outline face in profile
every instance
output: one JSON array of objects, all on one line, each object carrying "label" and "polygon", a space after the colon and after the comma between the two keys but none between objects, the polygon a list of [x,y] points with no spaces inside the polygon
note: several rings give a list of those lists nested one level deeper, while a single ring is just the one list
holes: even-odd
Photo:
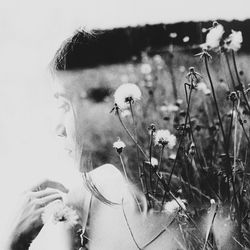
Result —
[{"label": "face in profile", "polygon": [[[58,119],[56,127],[56,132],[58,139],[62,140],[63,147],[68,154],[75,159],[78,160],[81,155],[84,157],[92,157],[93,165],[95,166],[106,163],[110,161],[109,156],[113,154],[106,153],[112,151],[112,142],[116,139],[115,134],[116,127],[115,125],[114,116],[109,114],[112,107],[112,102],[105,99],[105,98],[110,96],[110,91],[102,86],[97,82],[86,80],[84,71],[76,71],[70,72],[61,72],[56,74],[54,84],[54,95],[57,105],[57,111]],[[110,150],[107,150],[109,146]]]}]

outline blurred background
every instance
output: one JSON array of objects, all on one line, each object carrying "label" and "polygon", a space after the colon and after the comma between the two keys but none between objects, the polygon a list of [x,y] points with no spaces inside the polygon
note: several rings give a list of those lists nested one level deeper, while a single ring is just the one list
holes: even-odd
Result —
[{"label": "blurred background", "polygon": [[[235,2],[210,0],[206,1],[191,0],[187,1],[145,0],[105,0],[77,1],[55,0],[37,1],[27,0],[25,1],[3,1],[0,8],[0,73],[0,162],[1,166],[0,183],[0,196],[2,200],[0,208],[1,221],[5,219],[11,205],[19,194],[23,190],[44,177],[48,177],[63,182],[70,187],[77,175],[71,166],[72,162],[65,156],[55,139],[53,128],[53,100],[51,94],[51,78],[48,65],[56,50],[64,39],[68,37],[77,29],[83,27],[88,30],[95,29],[110,29],[129,26],[134,27],[139,25],[143,27],[147,24],[154,25],[162,23],[158,28],[164,33],[164,25],[192,21],[196,22],[220,19],[230,21],[234,19],[240,21],[250,18],[249,1],[239,0]],[[184,26],[179,26],[181,31],[185,30]],[[242,23],[235,22],[236,28]]]}]

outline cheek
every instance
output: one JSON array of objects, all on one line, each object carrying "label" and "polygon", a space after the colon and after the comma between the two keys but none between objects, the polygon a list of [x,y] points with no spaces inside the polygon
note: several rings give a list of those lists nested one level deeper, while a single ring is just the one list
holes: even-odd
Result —
[{"label": "cheek", "polygon": [[67,138],[71,140],[75,140],[76,134],[75,124],[75,120],[73,114],[71,112],[67,112],[69,113],[65,114],[64,121],[65,128],[66,130]]}]

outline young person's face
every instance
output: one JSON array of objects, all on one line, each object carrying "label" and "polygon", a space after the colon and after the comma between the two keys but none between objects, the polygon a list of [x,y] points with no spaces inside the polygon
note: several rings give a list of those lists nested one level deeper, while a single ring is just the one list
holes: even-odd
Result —
[{"label": "young person's face", "polygon": [[[90,98],[89,94],[91,90],[97,88],[99,83],[93,82],[84,78],[84,71],[77,72],[69,72],[57,73],[55,77],[54,90],[54,96],[57,102],[57,106],[58,120],[56,128],[56,132],[59,137],[58,138],[62,140],[65,150],[74,158],[79,157],[79,153],[83,153],[83,156],[89,156],[88,153],[93,153],[100,154],[100,150],[106,150],[101,143],[111,136],[107,136],[108,133],[113,133],[114,129],[111,124],[114,124],[114,117],[109,114],[112,107],[111,103],[103,101],[96,101]],[[98,156],[91,155],[96,158]]]}]

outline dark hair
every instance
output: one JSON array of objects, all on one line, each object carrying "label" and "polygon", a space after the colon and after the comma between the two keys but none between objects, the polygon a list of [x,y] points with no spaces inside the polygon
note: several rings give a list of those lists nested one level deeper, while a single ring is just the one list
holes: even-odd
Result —
[{"label": "dark hair", "polygon": [[128,43],[127,34],[121,29],[114,30],[108,30],[102,31],[98,30],[87,32],[83,30],[77,30],[73,36],[63,42],[61,46],[56,53],[52,62],[52,71],[63,71],[78,70],[82,69],[95,67],[99,65],[104,65],[122,62],[127,61],[131,59],[133,53],[132,48]]}]

